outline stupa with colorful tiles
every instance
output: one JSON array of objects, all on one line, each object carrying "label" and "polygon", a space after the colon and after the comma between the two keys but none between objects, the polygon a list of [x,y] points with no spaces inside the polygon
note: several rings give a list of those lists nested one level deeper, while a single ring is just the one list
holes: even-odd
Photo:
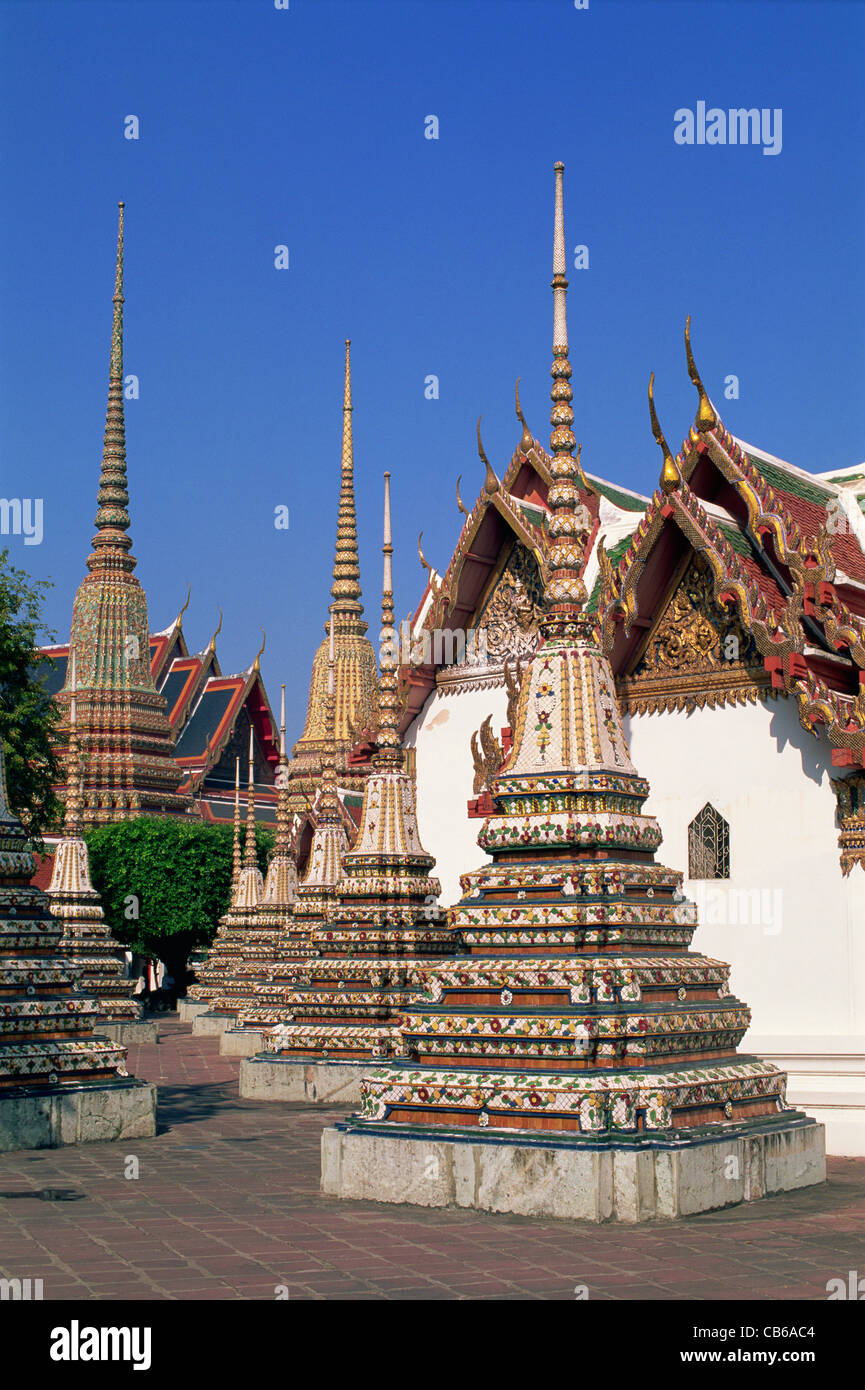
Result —
[{"label": "stupa with colorful tiles", "polygon": [[[76,693],[82,789],[81,819],[83,824],[103,823],[142,814],[184,814],[190,807],[189,798],[177,791],[184,774],[172,758],[174,740],[163,697],[156,691],[151,670],[146,594],[133,573],[137,563],[131,552],[124,413],[123,336],[123,207],[120,203],[107,409],[95,529],[87,573],[75,595],[69,649],[75,655],[78,687]],[[64,752],[69,740],[70,660],[65,687],[57,697],[63,710],[58,741]]]},{"label": "stupa with colorful tiles", "polygon": [[8,804],[4,751],[0,744],[0,1152],[82,1142],[149,1137],[155,1133],[156,1087],[128,1076],[125,1047],[93,1033],[100,1015],[100,1001],[79,988],[80,967],[64,954],[61,923],[50,913],[47,895],[30,883],[36,867],[22,825]]},{"label": "stupa with colorful tiles", "polygon": [[[188,997],[194,1008],[183,1015],[191,1016],[195,1035],[219,1034],[233,1021],[234,1011],[226,1001],[226,991],[230,990],[244,964],[250,965],[273,958],[279,931],[278,925],[271,919],[261,920],[259,910],[264,890],[264,882],[257,860],[255,833],[254,758],[254,732],[251,727],[249,737],[247,809],[246,828],[242,864],[240,858],[239,758],[236,763],[232,891],[231,906],[221,920],[211,950],[200,972],[200,981],[189,989]],[[203,1003],[207,1007],[198,1011],[194,1006]]]},{"label": "stupa with colorful tiles", "polygon": [[53,870],[48,893],[51,912],[63,924],[62,951],[80,971],[78,989],[98,999],[99,1012],[95,1021],[100,1033],[127,1044],[157,1041],[158,1030],[155,1022],[144,1021],[142,1004],[133,996],[135,982],[127,976],[122,946],[113,936],[105,919],[100,896],[92,885],[88,848],[82,834],[81,815],[81,778],[76,711],[75,658],[73,653],[71,681],[70,730],[67,758],[67,791],[63,835],[54,849]]},{"label": "stupa with colorful tiles", "polygon": [[[343,860],[349,846],[336,780],[336,741],[334,736],[335,642],[333,625],[328,633],[329,667],[325,711],[325,728],[332,734],[325,742],[321,770],[321,786],[315,814],[315,826],[305,873],[297,888],[277,959],[271,966],[268,980],[257,984],[253,994],[239,1014],[230,1040],[224,1035],[226,1052],[247,1057],[253,1055],[263,1044],[266,1031],[286,1019],[294,988],[308,980],[310,962],[318,953],[314,941],[315,930],[328,919],[343,872]],[[241,1066],[241,1086],[245,1072]]]},{"label": "stupa with colorful tiles", "polygon": [[326,721],[326,698],[329,675],[329,633],[334,632],[334,708],[337,777],[343,791],[360,799],[368,769],[350,757],[361,736],[378,725],[378,687],[375,651],[365,635],[368,626],[363,617],[354,486],[354,450],[353,446],[350,341],[346,339],[341,460],[341,474],[330,610],[324,637],[314,656],[305,727],[294,747],[289,767],[290,810],[302,816],[320,788],[325,756],[329,756],[330,735]]},{"label": "stupa with colorful tiles", "polygon": [[[325,1101],[358,1098],[362,1072],[371,1058],[393,1056],[403,1049],[398,1024],[399,1012],[423,984],[423,970],[454,950],[454,935],[446,928],[437,901],[441,886],[430,874],[435,861],[422,847],[417,826],[414,780],[406,768],[398,732],[397,637],[393,624],[392,554],[389,479],[385,473],[384,566],[379,728],[372,772],[366,782],[360,826],[354,847],[342,855],[342,873],[311,938],[317,954],[285,989],[280,1007],[245,1011],[244,1024],[275,1024],[265,1036],[265,1052],[241,1064],[240,1093],[245,1096]],[[332,720],[333,685],[331,664],[327,709]],[[336,799],[331,767],[330,794]]]},{"label": "stupa with colorful tiles", "polygon": [[555,165],[552,457],[544,615],[539,646],[522,676],[512,747],[489,789],[492,807],[477,841],[492,861],[461,878],[463,896],[449,916],[470,954],[429,973],[426,992],[409,1006],[402,1021],[404,1060],[366,1073],[359,1113],[322,1134],[322,1190],[335,1196],[596,1220],[631,1221],[685,1215],[825,1180],[824,1128],[785,1104],[785,1076],[769,1063],[736,1051],[749,1025],[749,1010],[728,990],[728,966],[691,951],[697,909],[680,894],[682,875],[654,862],[662,836],[655,818],[642,810],[650,789],[632,765],[608,661],[602,651],[580,573],[585,538],[577,484],[586,485],[575,449],[567,326],[562,164]]}]

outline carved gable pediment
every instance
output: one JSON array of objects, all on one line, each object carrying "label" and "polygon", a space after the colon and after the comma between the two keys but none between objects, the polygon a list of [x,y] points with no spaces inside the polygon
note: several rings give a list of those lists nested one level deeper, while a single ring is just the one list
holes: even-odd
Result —
[{"label": "carved gable pediment", "polygon": [[531,658],[539,639],[540,622],[543,609],[543,584],[536,560],[526,546],[517,540],[509,551],[503,554],[480,600],[469,631],[464,634],[465,647],[454,651],[456,659],[439,669],[436,676],[437,687],[449,693],[505,684],[505,665],[518,666]]},{"label": "carved gable pediment", "polygon": [[709,568],[699,554],[691,553],[674,579],[627,671],[617,678],[617,689],[623,713],[641,713],[755,701],[771,694],[771,681],[752,636],[744,630],[737,616],[714,599]]}]

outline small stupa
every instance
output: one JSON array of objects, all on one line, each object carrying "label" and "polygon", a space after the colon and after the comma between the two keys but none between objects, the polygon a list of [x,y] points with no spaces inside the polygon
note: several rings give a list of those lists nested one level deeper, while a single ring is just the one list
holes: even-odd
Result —
[{"label": "small stupa", "polygon": [[88,848],[82,833],[82,779],[77,730],[75,654],[73,649],[71,660],[69,720],[69,742],[67,750],[67,790],[63,836],[55,848],[52,877],[48,891],[51,912],[63,925],[62,949],[67,958],[80,969],[78,990],[96,996],[100,1011],[94,1021],[100,1034],[127,1044],[158,1041],[157,1023],[143,1020],[143,1006],[134,996],[135,981],[126,976],[123,948],[113,936],[105,920],[100,895],[92,886]]},{"label": "small stupa", "polygon": [[149,1137],[155,1133],[156,1087],[127,1075],[125,1047],[92,1033],[100,1011],[100,1001],[78,989],[80,968],[62,954],[62,924],[50,913],[47,895],[30,883],[36,869],[23,827],[8,804],[4,751],[0,744],[0,1152],[84,1142]]},{"label": "small stupa", "polygon": [[252,1028],[239,1027],[241,1011],[255,1004],[259,987],[267,984],[298,951],[312,954],[303,934],[294,925],[293,909],[298,891],[297,868],[293,844],[293,816],[291,811],[285,729],[285,685],[281,688],[280,756],[277,774],[277,824],[275,845],[269,861],[261,899],[247,922],[247,943],[241,959],[211,1004],[212,1013],[226,1015],[228,1020],[220,1041],[222,1055],[251,1055],[261,1046],[261,1035]]},{"label": "small stupa", "polygon": [[575,451],[567,327],[562,165],[555,165],[553,409],[547,578],[540,644],[522,677],[511,749],[489,789],[492,807],[477,841],[492,861],[461,878],[463,896],[450,916],[471,956],[430,971],[426,992],[407,1008],[401,1031],[409,1060],[367,1072],[359,1113],[322,1134],[322,1190],[336,1196],[593,1220],[637,1221],[690,1214],[825,1180],[824,1128],[785,1104],[785,1076],[767,1062],[737,1052],[751,1014],[728,990],[728,966],[690,951],[697,909],[681,895],[682,874],[654,862],[662,831],[642,809],[650,788],[631,763],[609,662],[602,652],[580,572],[585,544],[578,485],[588,488]]},{"label": "small stupa", "polygon": [[[423,986],[423,970],[454,950],[454,938],[437,903],[441,885],[431,874],[435,861],[422,847],[418,832],[413,778],[406,768],[398,731],[397,642],[393,624],[392,547],[389,474],[385,474],[380,722],[377,752],[366,784],[359,832],[353,848],[342,856],[342,872],[332,900],[311,936],[317,954],[284,991],[281,1011],[269,1010],[265,1017],[281,1019],[264,1037],[265,1052],[241,1065],[240,1092],[243,1096],[324,1101],[359,1098],[361,1077],[369,1059],[402,1053],[398,1016],[410,997]],[[246,1022],[262,1015],[245,1013]]]},{"label": "small stupa", "polygon": [[232,989],[242,966],[263,957],[271,958],[275,943],[274,923],[261,924],[258,911],[264,890],[264,881],[257,862],[255,832],[254,759],[254,731],[250,726],[248,765],[247,817],[242,867],[237,871],[239,852],[239,760],[236,761],[233,897],[230,909],[220,921],[211,952],[201,971],[201,981],[189,991],[194,1000],[207,1002],[207,1011],[195,1013],[192,1032],[197,1035],[221,1034],[234,1020],[235,1010],[226,1000],[227,991]]}]

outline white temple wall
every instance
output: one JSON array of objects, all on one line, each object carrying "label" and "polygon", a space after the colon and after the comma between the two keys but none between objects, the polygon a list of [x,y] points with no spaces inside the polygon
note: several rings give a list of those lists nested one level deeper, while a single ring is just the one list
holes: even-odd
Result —
[{"label": "white temple wall", "polygon": [[802,730],[793,701],[784,697],[762,704],[626,717],[625,726],[634,763],[652,787],[646,809],[658,817],[665,839],[657,857],[688,875],[688,824],[709,801],[730,825],[730,880],[710,882],[685,879],[683,891],[700,904],[700,923],[693,948],[731,963],[731,990],[752,1009],[752,1024],[742,1046],[789,1071],[789,1099],[826,1123],[829,1152],[865,1154],[865,874],[857,867],[846,880],[840,869],[835,808],[829,743]]},{"label": "white temple wall", "polygon": [[[752,1024],[743,1046],[790,1072],[789,1099],[826,1123],[830,1153],[865,1153],[865,874],[858,868],[845,880],[840,869],[829,744],[802,730],[793,701],[783,698],[760,704],[626,717],[625,728],[635,766],[652,786],[646,810],[658,817],[664,836],[658,859],[688,875],[688,824],[709,801],[730,825],[730,879],[725,881],[685,881],[682,890],[702,908],[693,948],[731,964],[731,990],[752,1008]],[[416,748],[419,826],[424,847],[435,856],[445,904],[460,897],[459,875],[486,860],[475,841],[483,821],[467,818],[466,802],[474,796],[470,737],[489,713],[496,737],[507,722],[507,692],[495,688],[450,695],[432,694],[409,731],[406,743]]]}]

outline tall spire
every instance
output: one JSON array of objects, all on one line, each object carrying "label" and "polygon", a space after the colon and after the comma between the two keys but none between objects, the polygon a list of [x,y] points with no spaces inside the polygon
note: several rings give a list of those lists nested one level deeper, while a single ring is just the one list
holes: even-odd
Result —
[{"label": "tall spire", "polygon": [[397,649],[394,616],[392,567],[393,548],[391,523],[390,472],[384,472],[383,572],[381,673],[379,685],[380,693],[380,723],[376,764],[399,768],[403,762],[400,738],[397,687]]},{"label": "tall spire", "polygon": [[234,812],[233,845],[232,883],[232,901],[239,880],[242,866],[241,845],[240,779],[240,760],[239,755],[236,759],[235,793]]},{"label": "tall spire", "polygon": [[342,615],[356,617],[362,613],[360,577],[354,487],[354,459],[353,455],[350,342],[347,338],[345,345],[345,371],[341,471],[341,483],[333,577],[331,613],[339,620]]},{"label": "tall spire", "polygon": [[276,853],[289,853],[291,846],[291,815],[289,805],[289,785],[285,730],[285,684],[281,688],[280,731],[280,746],[277,783],[276,841],[275,846]]},{"label": "tall spire", "polygon": [[245,848],[244,855],[244,868],[253,868],[257,865],[255,830],[256,826],[254,790],[254,732],[251,724],[249,740],[247,815]]},{"label": "tall spire", "polygon": [[64,820],[64,830],[67,837],[81,838],[82,784],[82,772],[77,725],[77,696],[76,655],[74,649],[70,653],[71,671],[70,675],[69,740],[67,752],[67,790]]},{"label": "tall spire", "polygon": [[95,519],[97,530],[92,542],[92,552],[87,561],[90,570],[112,569],[134,570],[136,561],[130,553],[132,541],[127,533],[129,524],[123,384],[123,303],[124,203],[119,202],[119,212],[107,409],[99,489],[97,495],[98,507]]},{"label": "tall spire", "polygon": [[566,308],[567,291],[563,199],[563,163],[554,164],[555,178],[554,246],[552,290],[554,307],[551,432],[551,471],[553,482],[548,492],[550,545],[545,599],[552,609],[544,628],[551,631],[575,616],[586,600],[587,594],[579,572],[583,555],[583,541],[578,515],[579,495],[576,481],[579,476],[573,453],[574,445],[571,377]]},{"label": "tall spire", "polygon": [[329,652],[326,715],[327,738],[322,757],[321,797],[319,804],[319,824],[332,824],[341,821],[336,774],[335,710],[334,674],[335,662],[335,648],[334,623],[329,625]]}]

